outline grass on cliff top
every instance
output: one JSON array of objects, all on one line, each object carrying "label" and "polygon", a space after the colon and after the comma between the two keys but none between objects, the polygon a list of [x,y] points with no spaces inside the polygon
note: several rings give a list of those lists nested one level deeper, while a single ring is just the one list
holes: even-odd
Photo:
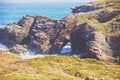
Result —
[{"label": "grass on cliff top", "polygon": [[97,0],[89,3],[92,4],[94,6],[99,6],[106,7],[104,6],[112,3],[113,3],[113,5],[108,7],[116,10],[120,10],[120,0]]},{"label": "grass on cliff top", "polygon": [[[76,19],[77,25],[84,24],[82,23],[87,23],[96,29],[96,30],[101,31],[102,31],[104,35],[109,36],[113,35],[111,33],[111,28],[108,28],[109,25],[110,27],[110,25],[115,23],[117,21],[117,17],[119,17],[120,19],[120,15],[117,16],[113,18],[113,19],[106,22],[99,22],[97,19],[98,14],[103,11],[105,12],[120,11],[120,0],[97,0],[99,1],[94,1],[89,3],[92,4],[94,6],[101,6],[105,8],[101,9],[100,9],[93,11],[85,13],[81,13],[77,15]],[[113,5],[108,7],[104,7],[109,4],[110,4],[113,3]]]},{"label": "grass on cliff top", "polygon": [[120,15],[119,15],[112,19],[106,22],[99,22],[97,19],[98,14],[102,11],[106,11],[111,12],[115,10],[113,9],[112,11],[111,8],[107,8],[107,9],[104,10],[104,9],[97,10],[85,13],[82,13],[78,14],[75,20],[76,20],[76,25],[80,25],[84,23],[87,23],[96,29],[96,30],[101,31],[102,31],[104,35],[109,36],[111,35],[111,31],[110,33],[111,28],[108,28],[109,25],[110,27],[110,25],[115,23],[118,17],[119,19],[120,17]]},{"label": "grass on cliff top", "polygon": [[30,59],[23,60],[16,56],[8,52],[3,52],[5,53],[0,53],[0,80],[84,80],[88,78],[91,79],[97,79],[99,78],[105,80],[119,80],[120,78],[119,74],[120,72],[120,66],[107,62],[98,61],[93,59],[80,59],[74,56],[73,57],[57,56],[50,56],[38,58]]},{"label": "grass on cliff top", "polygon": [[79,14],[76,19],[77,21],[77,25],[84,24],[82,23],[87,23],[93,27],[97,30],[106,31],[106,30],[105,26],[109,25],[110,22],[100,23],[102,22],[100,22],[96,19],[98,14],[99,13],[103,10],[97,10],[95,11],[94,11],[82,14]]}]

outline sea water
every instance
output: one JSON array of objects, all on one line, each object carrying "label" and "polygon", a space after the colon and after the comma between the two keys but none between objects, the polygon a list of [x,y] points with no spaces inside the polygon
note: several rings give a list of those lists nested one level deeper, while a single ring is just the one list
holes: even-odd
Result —
[{"label": "sea water", "polygon": [[30,14],[39,16],[42,15],[40,16],[45,16],[55,19],[59,19],[64,17],[68,15],[72,11],[71,8],[77,6],[84,4],[84,2],[79,3],[75,3],[75,2],[73,3],[0,3],[0,26],[4,26],[8,24],[8,23],[15,22],[19,21],[23,16]]},{"label": "sea water", "polygon": [[[70,14],[72,10],[71,9],[72,7],[79,6],[83,4],[85,4],[85,2],[75,3],[76,2],[72,3],[0,3],[0,27],[6,26],[9,23],[15,22],[19,21],[22,17],[29,14],[37,16],[45,16],[49,17],[53,19],[60,19],[65,17]],[[69,56],[71,55],[67,53],[71,52],[71,43],[68,43],[67,45],[63,47],[62,52],[61,50],[61,55],[65,55]],[[19,55],[24,59],[38,57],[43,57],[43,56],[43,55],[34,55],[33,53],[35,52],[31,53],[30,53],[25,56],[24,54]],[[4,45],[0,44],[0,49],[5,50],[10,50]],[[56,54],[53,56],[59,56],[60,54]],[[49,55],[44,55],[44,56],[47,56]]]}]

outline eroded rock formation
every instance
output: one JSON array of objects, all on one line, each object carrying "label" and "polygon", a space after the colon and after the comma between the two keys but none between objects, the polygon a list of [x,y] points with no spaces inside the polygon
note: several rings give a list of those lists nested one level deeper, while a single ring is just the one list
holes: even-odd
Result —
[{"label": "eroded rock formation", "polygon": [[[16,44],[23,45],[29,46],[28,47],[28,49],[36,53],[36,54],[39,53],[44,54],[48,53],[51,54],[60,53],[60,52],[62,48],[66,44],[68,44],[64,42],[69,40],[69,36],[71,32],[72,28],[74,24],[74,20],[73,22],[71,18],[71,20],[69,23],[68,21],[64,19],[65,20],[54,20],[46,17],[38,16],[34,16],[28,15],[24,17],[17,23],[11,24],[4,28],[0,29],[0,41],[7,46],[7,47],[12,48],[11,50],[13,50],[15,47],[16,49]],[[3,35],[5,36],[2,36]]]},{"label": "eroded rock formation", "polygon": [[24,38],[28,36],[30,28],[31,27],[34,20],[33,16],[25,16],[27,17],[23,17],[23,19],[22,19],[17,23],[9,24],[7,27],[0,29],[0,41],[8,47],[10,48],[17,44],[21,43],[21,42]]},{"label": "eroded rock formation", "polygon": [[[73,9],[72,13],[77,13],[75,14],[71,14],[65,18],[58,20],[54,20],[47,17],[40,16],[36,16],[28,15],[22,18],[19,22],[11,24],[10,24],[4,28],[0,28],[0,41],[8,47],[11,48],[10,51],[16,54],[23,53],[27,51],[27,49],[32,51],[36,53],[37,54],[53,54],[60,53],[61,49],[68,43],[66,42],[71,42],[72,54],[81,54],[81,58],[94,58],[100,60],[104,60],[114,62],[118,59],[115,58],[120,55],[120,29],[120,13],[118,10],[114,10],[110,11],[108,8],[115,4],[113,3],[106,3],[104,6],[99,4],[99,5],[95,3],[96,4],[91,3],[91,4],[84,5]],[[87,14],[88,14],[95,16],[90,18]],[[86,17],[79,18],[80,14]],[[105,34],[106,32],[110,34],[110,37]],[[103,8],[107,8],[109,12],[104,12],[107,11]],[[92,10],[92,14],[88,13],[91,12]],[[117,36],[116,34],[117,31]]]},{"label": "eroded rock formation", "polygon": [[110,61],[110,60],[114,62],[115,60],[113,57],[113,53],[111,49],[110,48],[109,43],[107,43],[106,38],[102,33],[102,32],[96,30],[91,26],[86,23],[82,24],[74,29],[71,35],[71,41],[72,47],[71,45],[73,53],[82,54],[81,57],[82,58],[86,58],[84,57],[89,58],[95,58],[99,60],[106,60]]}]

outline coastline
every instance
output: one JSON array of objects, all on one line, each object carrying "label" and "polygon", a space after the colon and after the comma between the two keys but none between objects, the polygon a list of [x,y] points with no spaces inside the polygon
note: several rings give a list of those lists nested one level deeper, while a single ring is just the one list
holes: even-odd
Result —
[{"label": "coastline", "polygon": [[[114,0],[108,1],[110,0],[104,0],[105,2],[100,1],[96,2],[92,2],[81,6],[77,6],[73,8],[71,14],[66,17],[62,19],[53,19],[48,17],[40,16],[27,15],[25,16],[17,22],[15,21],[17,23],[12,23],[4,28],[0,28],[0,42],[1,42],[0,46],[4,49],[7,48],[3,45],[5,45],[10,49],[5,51],[1,50],[0,51],[0,79],[3,80],[119,80],[120,78],[119,74],[120,70],[120,34],[120,5],[120,1],[118,0],[112,1]],[[60,15],[62,12],[57,11]],[[63,10],[64,11],[63,7],[61,10]]]}]

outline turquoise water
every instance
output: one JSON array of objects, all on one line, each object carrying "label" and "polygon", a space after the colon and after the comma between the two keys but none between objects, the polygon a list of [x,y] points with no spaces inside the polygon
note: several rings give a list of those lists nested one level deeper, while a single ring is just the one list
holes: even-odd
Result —
[{"label": "turquoise water", "polygon": [[8,24],[9,23],[13,22],[17,22],[19,20],[24,16],[28,14],[36,15],[40,15],[49,17],[55,19],[59,19],[64,17],[68,15],[71,11],[71,7],[73,7],[84,4],[85,3],[32,3],[34,4],[30,3],[29,4],[27,3],[21,4],[15,3],[17,4],[13,3],[9,4],[11,3],[0,3],[0,26],[4,26]]}]

